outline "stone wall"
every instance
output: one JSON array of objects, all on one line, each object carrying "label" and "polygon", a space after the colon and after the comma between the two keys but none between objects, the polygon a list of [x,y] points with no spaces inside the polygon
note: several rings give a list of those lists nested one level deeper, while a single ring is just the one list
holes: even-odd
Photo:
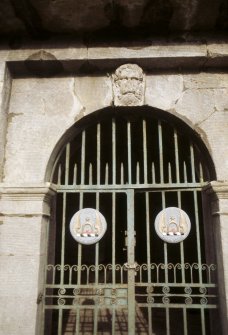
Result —
[{"label": "stone wall", "polygon": [[[196,44],[184,49],[183,46],[170,46],[150,47],[139,50],[118,47],[108,48],[84,48],[48,49],[45,53],[35,49],[26,49],[19,51],[0,51],[0,129],[0,200],[0,266],[1,270],[0,275],[1,286],[0,291],[0,335],[22,335],[41,334],[42,326],[39,321],[40,305],[39,295],[43,286],[47,227],[53,191],[48,183],[48,171],[66,133],[79,119],[100,109],[113,105],[112,74],[120,64],[137,63],[145,70],[145,105],[158,108],[176,116],[184,121],[199,134],[209,151],[214,162],[218,180],[223,181],[228,180],[228,74],[222,69],[228,56],[227,46],[201,45]],[[226,219],[228,213],[227,196],[216,196],[217,188],[212,190],[220,209],[216,215],[216,223],[219,227],[216,237],[216,247],[222,260],[220,271],[220,286],[228,298],[228,267],[225,262],[227,250],[226,236],[228,236],[228,227]],[[61,59],[62,74],[53,73],[46,78],[44,63],[50,61],[48,54],[50,50],[55,60],[50,66],[56,66]],[[34,67],[27,67],[25,62],[31,55],[35,65],[41,72],[39,77],[33,73]],[[225,335],[227,303],[223,301],[223,327]],[[78,73],[78,69],[84,63],[86,71]],[[186,65],[185,70],[180,71],[178,65]],[[214,68],[203,67],[206,65],[214,64]],[[72,74],[72,67],[77,70]],[[220,69],[216,67],[219,63]]]},{"label": "stone wall", "polygon": [[[46,78],[14,79],[12,85],[12,92],[8,116],[8,126],[7,130],[4,177],[4,182],[13,184],[36,183],[43,182],[48,161],[58,141],[73,124],[82,117],[102,108],[112,105],[112,99],[111,78],[106,76],[59,78]],[[154,107],[164,110],[182,119],[198,133],[207,146],[216,166],[217,180],[227,180],[228,158],[226,154],[228,143],[227,131],[228,127],[228,75],[217,73],[198,73],[200,74],[172,75],[147,75],[146,82],[145,104]]]}]

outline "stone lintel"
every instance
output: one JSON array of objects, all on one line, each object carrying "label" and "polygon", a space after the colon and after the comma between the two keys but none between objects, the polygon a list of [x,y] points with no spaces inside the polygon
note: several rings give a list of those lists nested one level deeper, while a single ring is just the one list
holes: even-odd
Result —
[{"label": "stone lintel", "polygon": [[225,42],[220,44],[199,42],[183,43],[178,44],[159,42],[153,43],[152,41],[144,45],[133,45],[128,43],[106,44],[91,46],[83,44],[78,45],[73,43],[65,48],[58,48],[53,44],[30,46],[25,46],[17,50],[9,50],[7,46],[0,51],[0,61],[3,60],[7,62],[13,74],[29,73],[30,69],[37,63],[48,64],[58,73],[63,71],[66,73],[74,73],[93,70],[93,72],[106,71],[111,71],[115,68],[125,63],[135,63],[142,67],[145,71],[152,71],[174,69],[191,68],[195,70],[210,67],[225,67],[228,63],[228,43]]},{"label": "stone lintel", "polygon": [[17,217],[46,216],[50,216],[50,204],[51,200],[55,194],[54,186],[49,183],[36,185],[18,186],[12,186],[0,184],[0,217]]},{"label": "stone lintel", "polygon": [[211,205],[211,215],[214,216],[228,216],[228,181],[212,181],[206,186],[205,186],[203,190],[206,195],[210,197]]},{"label": "stone lintel", "polygon": [[211,195],[217,198],[218,199],[228,199],[228,181],[224,180],[225,181],[214,181],[210,182],[207,186],[206,185],[203,189],[206,194]]}]

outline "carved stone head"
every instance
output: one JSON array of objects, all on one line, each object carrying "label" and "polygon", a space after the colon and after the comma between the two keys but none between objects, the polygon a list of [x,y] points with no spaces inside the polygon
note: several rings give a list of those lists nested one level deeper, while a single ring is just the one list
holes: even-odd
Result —
[{"label": "carved stone head", "polygon": [[124,64],[118,68],[112,76],[113,82],[114,106],[140,106],[144,104],[145,79],[143,71],[138,65],[134,64]]}]

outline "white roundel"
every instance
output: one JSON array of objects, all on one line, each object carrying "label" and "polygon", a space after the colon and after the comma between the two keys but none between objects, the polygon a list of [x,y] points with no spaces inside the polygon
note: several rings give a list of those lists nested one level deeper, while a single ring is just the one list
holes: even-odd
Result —
[{"label": "white roundel", "polygon": [[76,212],[73,216],[70,222],[70,230],[71,234],[76,241],[82,244],[88,245],[97,243],[101,239],[105,233],[107,228],[107,224],[105,219],[103,215],[99,211],[92,208],[85,208]]},{"label": "white roundel", "polygon": [[191,223],[189,218],[186,212],[179,208],[175,207],[170,207],[163,209],[157,216],[155,220],[155,229],[157,234],[160,238],[166,242],[171,243],[177,243],[183,241],[189,234],[191,227]]}]

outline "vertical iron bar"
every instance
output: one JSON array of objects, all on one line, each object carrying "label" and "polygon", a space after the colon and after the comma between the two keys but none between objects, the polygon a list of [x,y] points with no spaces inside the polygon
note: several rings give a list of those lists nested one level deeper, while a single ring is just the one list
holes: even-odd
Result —
[{"label": "vertical iron bar", "polygon": [[184,170],[184,182],[187,183],[187,170],[185,160],[183,164]]},{"label": "vertical iron bar", "polygon": [[[99,270],[98,272],[99,264],[99,242],[95,244],[95,283],[96,287],[98,286],[99,278]],[[94,315],[94,321],[93,334],[95,335],[97,334],[98,318],[98,311],[97,304],[95,304]],[[99,210],[99,192],[96,192],[96,210]]]},{"label": "vertical iron bar", "polygon": [[[81,283],[81,267],[82,263],[81,265],[82,251],[82,246],[79,242],[78,247],[78,273],[77,284],[80,285]],[[79,209],[82,209],[83,207],[83,193],[80,193],[79,205]]]},{"label": "vertical iron bar", "polygon": [[70,143],[68,143],[66,147],[66,155],[65,170],[65,185],[68,185],[69,183],[69,170],[70,154]]},{"label": "vertical iron bar", "polygon": [[174,129],[174,139],[175,155],[175,159],[176,175],[176,182],[179,183],[180,181],[179,166],[179,157],[178,142],[178,138],[176,129]]},{"label": "vertical iron bar", "polygon": [[150,228],[149,211],[149,193],[147,192],[145,193],[146,207],[146,228],[147,246],[147,256],[148,274],[148,282],[151,283],[151,273],[150,269],[151,259],[150,240]]},{"label": "vertical iron bar", "polygon": [[202,308],[201,311],[201,323],[202,335],[206,335],[205,324],[205,319],[204,308]]},{"label": "vertical iron bar", "polygon": [[183,308],[183,316],[184,330],[184,335],[188,335],[187,322],[187,313],[186,308]]},{"label": "vertical iron bar", "polygon": [[[200,236],[199,219],[198,206],[197,195],[197,191],[195,190],[193,191],[194,197],[195,218],[196,228],[197,247],[198,262],[199,270],[199,280],[201,284],[202,282],[202,272],[201,253]],[[192,182],[195,182],[196,178],[195,177],[195,167],[194,152],[193,145],[191,142],[190,147],[191,164],[192,176]]]},{"label": "vertical iron bar", "polygon": [[124,183],[124,166],[122,162],[121,165],[121,179],[120,177],[121,181],[121,185],[125,184]]},{"label": "vertical iron bar", "polygon": [[115,249],[116,237],[116,194],[114,191],[112,194],[112,283],[115,284],[115,279],[116,275],[115,271],[116,259],[115,255],[116,247]]},{"label": "vertical iron bar", "polygon": [[[164,256],[165,274],[165,281],[166,287],[168,284],[168,257],[167,246],[167,242],[164,242]],[[166,335],[170,335],[170,322],[169,313],[169,309],[170,308],[166,307]],[[166,205],[165,196],[165,191],[162,191],[162,208],[164,209]]]},{"label": "vertical iron bar", "polygon": [[92,185],[93,183],[93,167],[91,163],[89,165],[89,185]]},{"label": "vertical iron bar", "polygon": [[[165,283],[168,284],[168,270],[167,265],[168,267],[168,261],[167,246],[167,242],[164,242],[164,257],[165,273]],[[165,196],[165,191],[162,191],[162,209],[165,209],[166,205]]]},{"label": "vertical iron bar", "polygon": [[134,190],[128,190],[127,193],[127,229],[128,233],[127,238],[127,243],[128,247],[127,250],[128,260],[128,264],[133,267],[128,269],[128,334],[131,335],[135,335],[135,270],[133,266],[133,265],[135,261],[135,252],[134,248],[135,248],[134,215]]},{"label": "vertical iron bar", "polygon": [[201,162],[200,162],[199,166],[200,170],[200,182],[202,183],[204,180],[203,174],[203,170]]},{"label": "vertical iron bar", "polygon": [[73,180],[73,185],[76,185],[77,183],[77,164],[74,165]]},{"label": "vertical iron bar", "polygon": [[155,184],[156,183],[155,170],[155,166],[153,161],[152,166],[152,183]]},{"label": "vertical iron bar", "polygon": [[62,322],[63,314],[63,310],[61,307],[59,310],[58,325],[58,335],[62,335]]},{"label": "vertical iron bar", "polygon": [[[114,191],[112,194],[112,285],[115,285],[116,279],[116,270],[115,272],[116,264],[116,258],[115,254],[116,248],[115,249],[116,239],[116,194]],[[116,334],[115,333],[115,316],[116,316],[115,312],[115,308],[113,308],[112,311],[112,335]]]},{"label": "vertical iron bar", "polygon": [[170,335],[170,320],[169,313],[169,309],[170,308],[166,307],[166,335]]},{"label": "vertical iron bar", "polygon": [[[185,263],[184,256],[184,243],[182,240],[180,243],[180,249],[181,261],[181,265],[182,279],[182,283],[185,283],[185,276],[184,261]],[[179,191],[177,192],[178,200],[178,206],[181,210],[181,191]]]},{"label": "vertical iron bar", "polygon": [[100,185],[100,173],[101,175],[100,170],[101,166],[100,163],[101,165],[100,149],[100,142],[101,130],[101,126],[99,122],[97,125],[97,185]]},{"label": "vertical iron bar", "polygon": [[[96,243],[95,246],[95,282],[97,286],[98,283],[98,273],[99,257],[99,243]],[[99,192],[96,192],[96,210],[99,210]]]},{"label": "vertical iron bar", "polygon": [[112,313],[112,335],[116,334],[115,333],[115,322],[116,316],[115,309],[113,306]]},{"label": "vertical iron bar", "polygon": [[[100,174],[101,168],[101,126],[99,122],[97,125],[97,185],[100,185],[100,178],[101,172]],[[95,282],[96,286],[98,285],[99,277],[98,269],[99,265],[99,243],[96,243],[95,248]],[[98,315],[98,310],[97,307],[94,311],[94,318],[93,331],[94,335],[98,334],[97,333]],[[99,210],[100,205],[99,193],[100,192],[96,192],[96,210]]]},{"label": "vertical iron bar", "polygon": [[197,192],[195,189],[193,192],[194,196],[195,220],[196,225],[196,229],[197,247],[198,262],[199,268],[199,280],[201,284],[202,282],[202,268],[201,251],[200,234],[199,220],[198,203],[197,196]]},{"label": "vertical iron bar", "polygon": [[194,152],[192,142],[190,145],[190,149],[191,165],[192,181],[193,184],[196,180],[195,175],[195,165],[194,156]]},{"label": "vertical iron bar", "polygon": [[109,173],[109,168],[108,163],[106,163],[105,168],[105,185],[108,185]]},{"label": "vertical iron bar", "polygon": [[148,179],[147,162],[147,135],[146,126],[146,122],[147,121],[143,120],[143,149],[144,165],[144,184],[147,184],[148,183]]},{"label": "vertical iron bar", "polygon": [[168,166],[168,181],[170,185],[172,182],[172,175],[171,164],[169,161]]},{"label": "vertical iron bar", "polygon": [[81,154],[81,184],[84,185],[85,181],[85,146],[86,136],[85,129],[82,133],[82,137]]},{"label": "vertical iron bar", "polygon": [[161,123],[162,122],[158,121],[158,132],[159,148],[159,155],[160,171],[160,183],[164,183],[164,174],[163,157],[163,149],[162,132],[162,128]]},{"label": "vertical iron bar", "polygon": [[[79,242],[78,247],[78,258],[77,263],[78,267],[77,280],[77,285],[81,286],[81,266],[82,250],[82,246]],[[75,335],[79,334],[80,318],[80,309],[78,308],[76,308],[76,320]],[[83,192],[79,193],[79,209],[82,209],[83,207]]]},{"label": "vertical iron bar", "polygon": [[[146,209],[146,228],[147,246],[147,258],[148,276],[148,284],[152,283],[151,282],[151,271],[150,267],[151,261],[151,257],[150,238],[150,227],[149,208],[149,193],[147,192],[145,193]],[[152,309],[149,305],[148,307],[148,325],[149,335],[151,335],[153,334],[152,325]]]},{"label": "vertical iron bar", "polygon": [[140,182],[140,171],[139,162],[137,162],[136,167],[136,183],[139,184]]},{"label": "vertical iron bar", "polygon": [[63,203],[62,220],[62,231],[61,248],[61,276],[60,281],[61,285],[64,285],[64,267],[65,249],[65,233],[66,215],[66,192],[64,192],[63,195]]},{"label": "vertical iron bar", "polygon": [[131,162],[131,123],[129,122],[127,122],[127,132],[128,148],[128,183],[130,184],[132,183],[131,166],[132,165]]},{"label": "vertical iron bar", "polygon": [[114,117],[112,120],[112,184],[115,185],[116,183],[116,123]]},{"label": "vertical iron bar", "polygon": [[[60,283],[62,287],[64,284],[64,271],[65,251],[65,235],[66,215],[66,192],[64,192],[63,195],[63,203],[62,222],[62,231],[61,250],[61,274]],[[66,147],[66,152],[65,171],[65,184],[68,184],[69,168],[69,162],[70,148],[70,144],[68,143]],[[59,316],[59,318],[62,318],[62,311]],[[62,327],[62,320],[60,320],[61,324],[60,328]],[[59,332],[59,327],[58,330]]]}]

